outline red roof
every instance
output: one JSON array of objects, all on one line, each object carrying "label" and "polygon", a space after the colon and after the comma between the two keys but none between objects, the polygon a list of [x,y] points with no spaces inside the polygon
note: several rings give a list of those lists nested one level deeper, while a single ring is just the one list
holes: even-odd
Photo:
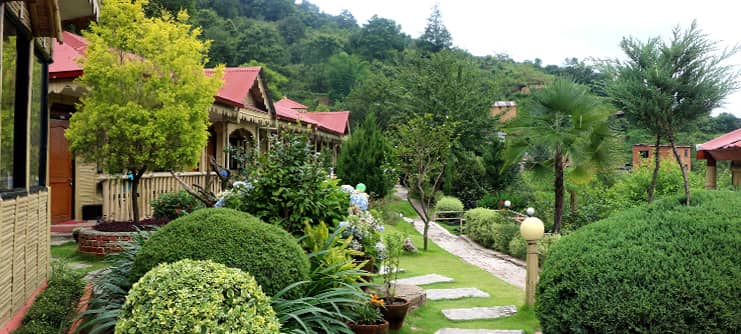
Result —
[{"label": "red roof", "polygon": [[308,106],[306,106],[298,102],[291,100],[284,96],[281,100],[274,103],[275,107],[281,107],[291,109],[301,109],[308,110]]},{"label": "red roof", "polygon": [[276,115],[281,118],[290,121],[301,121],[302,123],[309,124],[320,129],[342,135],[346,133],[349,117],[349,111],[325,112],[304,112],[308,107],[285,97],[274,104],[276,111]]},{"label": "red roof", "polygon": [[715,160],[737,160],[741,159],[741,128],[740,128],[702,144],[698,145],[697,152],[704,151],[711,155]]},{"label": "red roof", "polygon": [[[219,101],[237,107],[246,107],[244,104],[245,99],[249,92],[249,91],[254,85],[261,69],[261,67],[239,67],[237,68],[225,68],[223,79],[224,83],[215,97]],[[205,71],[207,75],[211,75],[214,70],[212,69],[206,69]]]},{"label": "red roof", "polygon": [[88,44],[87,40],[80,36],[66,31],[62,32],[64,43],[56,44],[54,47],[53,58],[54,61],[49,66],[50,79],[67,78],[76,78],[82,74],[82,67],[77,61],[78,58],[84,57]]},{"label": "red roof", "polygon": [[[89,42],[81,36],[65,31],[63,34],[64,44],[56,44],[53,56],[54,61],[49,67],[49,71],[50,79],[56,79],[75,78],[81,76],[83,72],[82,67],[77,61],[77,59],[84,57]],[[264,110],[244,105],[244,101],[255,82],[261,69],[260,67],[242,67],[240,68],[226,68],[224,75],[224,84],[214,98],[218,101],[233,106],[257,110],[265,112]],[[213,69],[205,69],[206,74],[209,75],[213,73]]]}]

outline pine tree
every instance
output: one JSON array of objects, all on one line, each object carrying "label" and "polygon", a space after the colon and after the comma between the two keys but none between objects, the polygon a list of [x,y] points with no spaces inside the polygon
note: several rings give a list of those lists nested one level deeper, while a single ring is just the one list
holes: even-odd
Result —
[{"label": "pine tree", "polygon": [[391,149],[377,126],[375,114],[368,114],[361,127],[357,128],[352,135],[343,145],[337,164],[337,174],[343,183],[352,185],[364,182],[370,195],[375,198],[383,198],[393,186],[396,180],[390,163]]},{"label": "pine tree", "polygon": [[452,38],[442,21],[439,4],[435,4],[432,13],[427,21],[427,25],[423,34],[420,38],[420,46],[421,48],[431,52],[438,52],[445,49],[449,49],[452,44]]}]

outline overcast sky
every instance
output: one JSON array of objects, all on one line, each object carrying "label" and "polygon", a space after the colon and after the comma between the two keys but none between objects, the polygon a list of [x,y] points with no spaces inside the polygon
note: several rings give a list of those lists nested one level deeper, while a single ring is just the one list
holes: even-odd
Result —
[{"label": "overcast sky", "polygon": [[[480,56],[489,54],[506,53],[517,61],[541,59],[544,65],[552,64],[561,65],[566,57],[588,58],[612,58],[621,57],[622,53],[618,45],[623,36],[632,36],[644,40],[652,36],[669,37],[674,26],[688,27],[693,19],[697,19],[700,28],[714,40],[721,41],[723,46],[731,46],[741,42],[741,20],[737,4],[732,6],[733,1],[706,0],[702,1],[632,0],[611,1],[585,0],[554,1],[542,0],[519,1],[513,0],[310,0],[325,12],[336,15],[344,9],[348,9],[362,26],[373,14],[392,19],[401,25],[403,31],[415,38],[421,35],[435,2],[439,3],[443,21],[453,38],[454,45]],[[713,115],[725,111],[741,117],[741,91],[727,98],[724,109],[714,110]],[[730,60],[729,64],[741,65],[741,53]]]}]

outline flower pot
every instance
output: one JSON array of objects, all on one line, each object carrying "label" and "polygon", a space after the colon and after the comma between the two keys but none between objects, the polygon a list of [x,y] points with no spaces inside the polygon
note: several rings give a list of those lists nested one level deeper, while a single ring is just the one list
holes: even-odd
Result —
[{"label": "flower pot", "polygon": [[348,323],[348,327],[356,334],[387,334],[389,329],[389,322],[384,320],[382,324],[373,324],[369,325],[363,324]]},{"label": "flower pot", "polygon": [[381,312],[383,316],[389,323],[389,328],[393,330],[397,330],[401,328],[410,305],[410,303],[407,299],[395,297],[393,298],[384,298],[385,305],[381,308]]}]

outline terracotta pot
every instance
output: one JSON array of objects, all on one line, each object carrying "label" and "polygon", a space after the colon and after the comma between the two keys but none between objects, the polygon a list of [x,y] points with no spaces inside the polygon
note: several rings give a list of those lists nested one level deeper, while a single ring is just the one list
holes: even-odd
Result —
[{"label": "terracotta pot", "polygon": [[376,324],[368,325],[362,324],[348,323],[348,327],[355,333],[360,334],[387,334],[389,329],[389,321],[384,320],[382,324]]},{"label": "terracotta pot", "polygon": [[410,303],[407,299],[396,297],[392,298],[384,298],[385,305],[381,308],[381,312],[386,320],[389,322],[389,328],[393,330],[397,330],[401,328],[410,305]]}]

